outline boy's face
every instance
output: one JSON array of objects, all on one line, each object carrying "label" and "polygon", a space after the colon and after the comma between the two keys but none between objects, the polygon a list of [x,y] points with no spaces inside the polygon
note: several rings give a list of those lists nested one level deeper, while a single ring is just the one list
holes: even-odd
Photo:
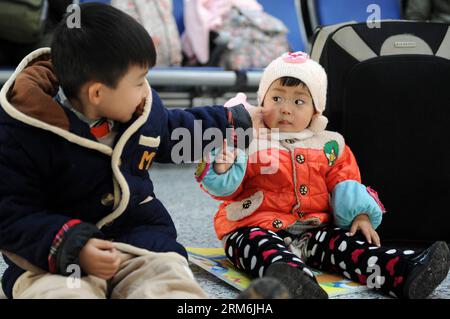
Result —
[{"label": "boy's face", "polygon": [[299,132],[308,127],[314,113],[313,101],[308,88],[304,85],[294,86],[282,86],[280,80],[278,79],[271,84],[263,100],[263,119],[267,127],[271,128],[278,128],[280,132]]},{"label": "boy's face", "polygon": [[92,94],[89,94],[90,102],[94,116],[98,118],[105,117],[109,119],[124,123],[130,120],[143,100],[149,95],[150,91],[146,79],[148,68],[132,65],[128,71],[115,88],[111,88],[103,84],[98,87],[98,91],[92,98]]}]

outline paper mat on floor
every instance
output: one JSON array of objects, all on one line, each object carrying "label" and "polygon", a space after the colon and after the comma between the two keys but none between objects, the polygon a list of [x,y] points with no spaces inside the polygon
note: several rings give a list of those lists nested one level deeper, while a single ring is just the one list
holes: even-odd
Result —
[{"label": "paper mat on floor", "polygon": [[[251,278],[233,266],[226,258],[223,248],[201,248],[187,247],[189,257],[189,261],[198,266],[241,291],[248,287],[251,281]],[[318,270],[312,269],[321,287],[327,292],[330,297],[358,292],[368,290],[366,286],[351,281],[344,277],[338,275],[326,273]]]}]

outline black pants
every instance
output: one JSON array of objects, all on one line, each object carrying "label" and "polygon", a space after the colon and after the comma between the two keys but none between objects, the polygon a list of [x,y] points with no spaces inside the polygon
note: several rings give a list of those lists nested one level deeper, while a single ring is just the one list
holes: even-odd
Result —
[{"label": "black pants", "polygon": [[308,275],[314,276],[307,266],[325,271],[339,274],[357,282],[361,283],[395,297],[401,297],[403,285],[406,279],[407,271],[407,261],[418,254],[415,251],[377,247],[366,242],[362,234],[356,234],[352,237],[348,236],[346,231],[335,227],[326,227],[306,232],[299,236],[299,240],[305,243],[303,261],[289,250],[283,239],[291,235],[283,231],[276,233],[257,227],[239,229],[229,236],[225,245],[225,251],[228,258],[237,268],[249,274],[253,277],[262,277],[269,266],[276,262],[284,262],[301,269]]}]

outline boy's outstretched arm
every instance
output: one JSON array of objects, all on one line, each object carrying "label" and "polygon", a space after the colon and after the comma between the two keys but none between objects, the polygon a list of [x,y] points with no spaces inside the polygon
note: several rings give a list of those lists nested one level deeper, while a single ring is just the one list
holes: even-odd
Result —
[{"label": "boy's outstretched arm", "polygon": [[50,210],[45,203],[47,196],[43,195],[44,190],[42,186],[46,179],[37,174],[38,169],[28,154],[7,130],[3,129],[0,138],[0,189],[0,250],[16,264],[25,265],[30,264],[45,271],[67,275],[73,272],[66,268],[71,264],[77,264],[80,250],[90,238],[96,237],[101,238],[102,234],[94,225],[77,220]]},{"label": "boy's outstretched arm", "polygon": [[229,129],[229,135],[233,129],[241,128],[245,131],[252,128],[253,122],[252,116],[243,105],[238,105],[226,108],[223,106],[214,106],[196,107],[184,110],[176,109],[171,110],[164,108],[162,103],[157,93],[152,89],[153,99],[153,107],[160,111],[155,112],[160,118],[160,122],[161,140],[158,151],[155,157],[155,161],[166,163],[192,162],[201,160],[206,146],[210,145],[214,141],[216,146],[220,145],[223,140],[227,135],[227,129]]}]

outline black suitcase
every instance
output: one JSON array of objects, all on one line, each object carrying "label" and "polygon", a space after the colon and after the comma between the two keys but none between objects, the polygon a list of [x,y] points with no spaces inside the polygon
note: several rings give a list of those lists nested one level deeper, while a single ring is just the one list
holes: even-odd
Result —
[{"label": "black suitcase", "polygon": [[401,21],[382,21],[379,28],[370,28],[366,23],[349,23],[321,28],[316,33],[311,54],[312,58],[321,63],[327,71],[329,80],[326,115],[330,122],[328,129],[342,133],[355,155],[360,167],[363,183],[376,189],[387,210],[379,230],[382,239],[390,241],[414,241],[423,243],[438,240],[450,241],[450,24]]}]

